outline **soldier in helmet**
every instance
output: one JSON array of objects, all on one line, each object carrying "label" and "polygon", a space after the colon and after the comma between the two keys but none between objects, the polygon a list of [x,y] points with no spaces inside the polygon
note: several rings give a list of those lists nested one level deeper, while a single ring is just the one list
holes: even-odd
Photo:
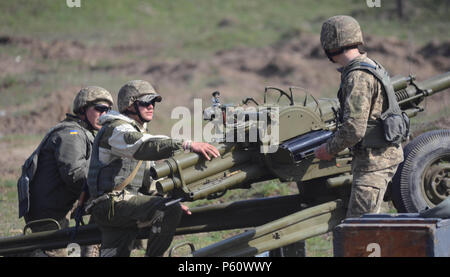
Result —
[{"label": "soldier in helmet", "polygon": [[[324,160],[330,160],[339,152],[347,148],[351,149],[353,154],[352,165],[353,183],[346,217],[357,217],[367,213],[378,213],[388,185],[397,169],[398,164],[403,161],[403,151],[399,143],[386,142],[381,118],[399,111],[397,102],[388,96],[394,93],[387,73],[379,63],[367,57],[366,53],[360,51],[358,47],[364,43],[362,33],[358,22],[350,16],[333,16],[323,23],[321,34],[321,44],[329,60],[340,65],[341,81],[338,96],[341,108],[339,116],[340,126],[332,138],[326,143],[317,148],[315,153],[317,158]],[[395,111],[392,107],[398,107]]]},{"label": "soldier in helmet", "polygon": [[[52,128],[47,134],[37,149],[31,156],[37,158],[34,176],[30,179],[28,200],[20,203],[20,216],[24,216],[26,222],[49,218],[57,221],[62,228],[67,227],[69,222],[66,216],[80,195],[83,184],[87,182],[87,174],[93,141],[96,133],[100,128],[98,120],[101,115],[109,111],[113,103],[112,95],[105,89],[94,85],[80,89],[73,102],[73,114],[67,114],[65,119]],[[31,225],[33,232],[54,229],[56,225],[48,222],[38,223]],[[20,191],[23,184],[19,182],[18,186]],[[46,254],[52,255],[52,251]]]},{"label": "soldier in helmet", "polygon": [[148,172],[148,167],[144,166],[147,161],[158,160],[171,157],[175,151],[184,150],[194,151],[203,155],[208,159],[219,156],[218,150],[212,145],[205,143],[179,140],[159,135],[153,135],[146,132],[146,124],[153,119],[156,104],[163,99],[147,81],[135,80],[127,83],[121,88],[118,94],[118,106],[120,113],[111,112],[100,118],[100,122],[103,126],[95,140],[89,169],[88,184],[91,197],[87,209],[91,210],[92,216],[102,232],[101,256],[129,256],[133,246],[133,241],[141,228],[151,228],[147,244],[146,256],[162,256],[170,244],[183,211],[190,213],[186,207],[177,203],[167,206],[165,198],[148,189],[148,183],[151,182]]}]

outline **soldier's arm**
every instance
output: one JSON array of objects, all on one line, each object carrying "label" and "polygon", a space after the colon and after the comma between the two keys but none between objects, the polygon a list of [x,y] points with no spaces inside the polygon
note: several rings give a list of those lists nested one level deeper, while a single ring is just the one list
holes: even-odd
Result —
[{"label": "soldier's arm", "polygon": [[370,74],[360,70],[356,70],[349,73],[342,86],[343,92],[346,97],[345,103],[343,108],[343,124],[336,132],[331,140],[326,144],[327,152],[332,155],[335,155],[345,149],[355,145],[364,137],[366,130],[371,107],[371,101],[373,90],[371,83],[372,81]]},{"label": "soldier's arm", "polygon": [[131,125],[124,124],[114,128],[111,136],[108,140],[108,143],[111,147],[111,151],[115,154],[124,157],[140,160],[158,160],[172,157],[175,151],[183,149],[182,140],[172,139],[166,136],[154,136],[136,131]]},{"label": "soldier's arm", "polygon": [[55,134],[52,139],[55,158],[60,175],[65,184],[67,189],[72,193],[74,197],[78,197],[81,192],[82,185],[86,182],[88,166],[87,157],[87,150],[86,139],[81,130],[69,128],[65,128]]}]

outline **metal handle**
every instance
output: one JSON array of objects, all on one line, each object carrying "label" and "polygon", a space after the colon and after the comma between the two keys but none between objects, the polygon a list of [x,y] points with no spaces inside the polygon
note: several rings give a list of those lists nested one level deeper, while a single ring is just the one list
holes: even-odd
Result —
[{"label": "metal handle", "polygon": [[254,98],[250,97],[248,98],[247,98],[241,102],[245,105],[247,105],[249,101],[250,101],[254,102],[258,107],[259,105]]},{"label": "metal handle", "polygon": [[270,89],[276,90],[276,91],[280,92],[280,96],[277,102],[278,102],[282,95],[285,95],[290,101],[290,105],[294,105],[294,102],[292,96],[292,90],[291,92],[291,96],[289,96],[286,92],[279,88],[273,87],[266,87],[264,93],[264,102],[266,105],[267,91]]},{"label": "metal handle", "polygon": [[31,228],[31,225],[38,223],[48,222],[50,223],[54,223],[56,226],[58,231],[59,229],[60,231],[61,227],[59,223],[59,222],[54,219],[50,218],[44,218],[46,219],[41,219],[28,222],[24,227],[23,229],[23,233],[25,236],[27,229]]},{"label": "metal handle", "polygon": [[172,255],[174,251],[175,250],[184,246],[187,245],[190,247],[191,253],[191,254],[195,251],[195,247],[193,243],[188,242],[184,242],[179,244],[178,244],[172,247],[169,252],[168,256],[171,257],[172,257]]}]

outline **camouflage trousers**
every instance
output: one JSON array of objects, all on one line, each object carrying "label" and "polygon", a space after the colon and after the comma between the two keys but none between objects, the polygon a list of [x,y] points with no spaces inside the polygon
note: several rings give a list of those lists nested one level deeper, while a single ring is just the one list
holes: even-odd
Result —
[{"label": "camouflage trousers", "polygon": [[164,207],[163,203],[163,198],[158,196],[137,195],[127,199],[121,199],[114,196],[95,205],[92,210],[92,216],[102,232],[102,242],[100,252],[100,256],[105,257],[129,257],[134,247],[136,238],[140,230],[147,228],[149,234],[147,243],[146,256],[162,256],[169,246],[172,241],[176,229],[181,219],[182,212],[180,204],[177,203],[168,207]]},{"label": "camouflage trousers", "polygon": [[366,213],[379,213],[385,192],[389,183],[397,170],[398,164],[387,168],[375,171],[366,172],[354,170],[352,171],[353,175],[352,189],[348,206],[346,217],[359,217]]}]

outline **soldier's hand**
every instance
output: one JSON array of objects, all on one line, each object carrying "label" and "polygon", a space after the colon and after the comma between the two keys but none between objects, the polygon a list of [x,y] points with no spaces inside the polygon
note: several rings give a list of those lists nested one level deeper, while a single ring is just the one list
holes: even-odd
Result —
[{"label": "soldier's hand", "polygon": [[192,213],[189,209],[188,207],[183,204],[179,204],[181,205],[181,209],[188,215],[191,215]]},{"label": "soldier's hand", "polygon": [[331,160],[332,160],[334,156],[329,154],[327,151],[326,147],[326,143],[323,144],[319,146],[319,147],[315,149],[315,156],[317,159],[330,161]]},{"label": "soldier's hand", "polygon": [[192,142],[191,147],[192,151],[203,155],[207,160],[211,160],[210,156],[214,157],[215,158],[220,156],[220,154],[217,148],[210,144],[201,142]]}]

